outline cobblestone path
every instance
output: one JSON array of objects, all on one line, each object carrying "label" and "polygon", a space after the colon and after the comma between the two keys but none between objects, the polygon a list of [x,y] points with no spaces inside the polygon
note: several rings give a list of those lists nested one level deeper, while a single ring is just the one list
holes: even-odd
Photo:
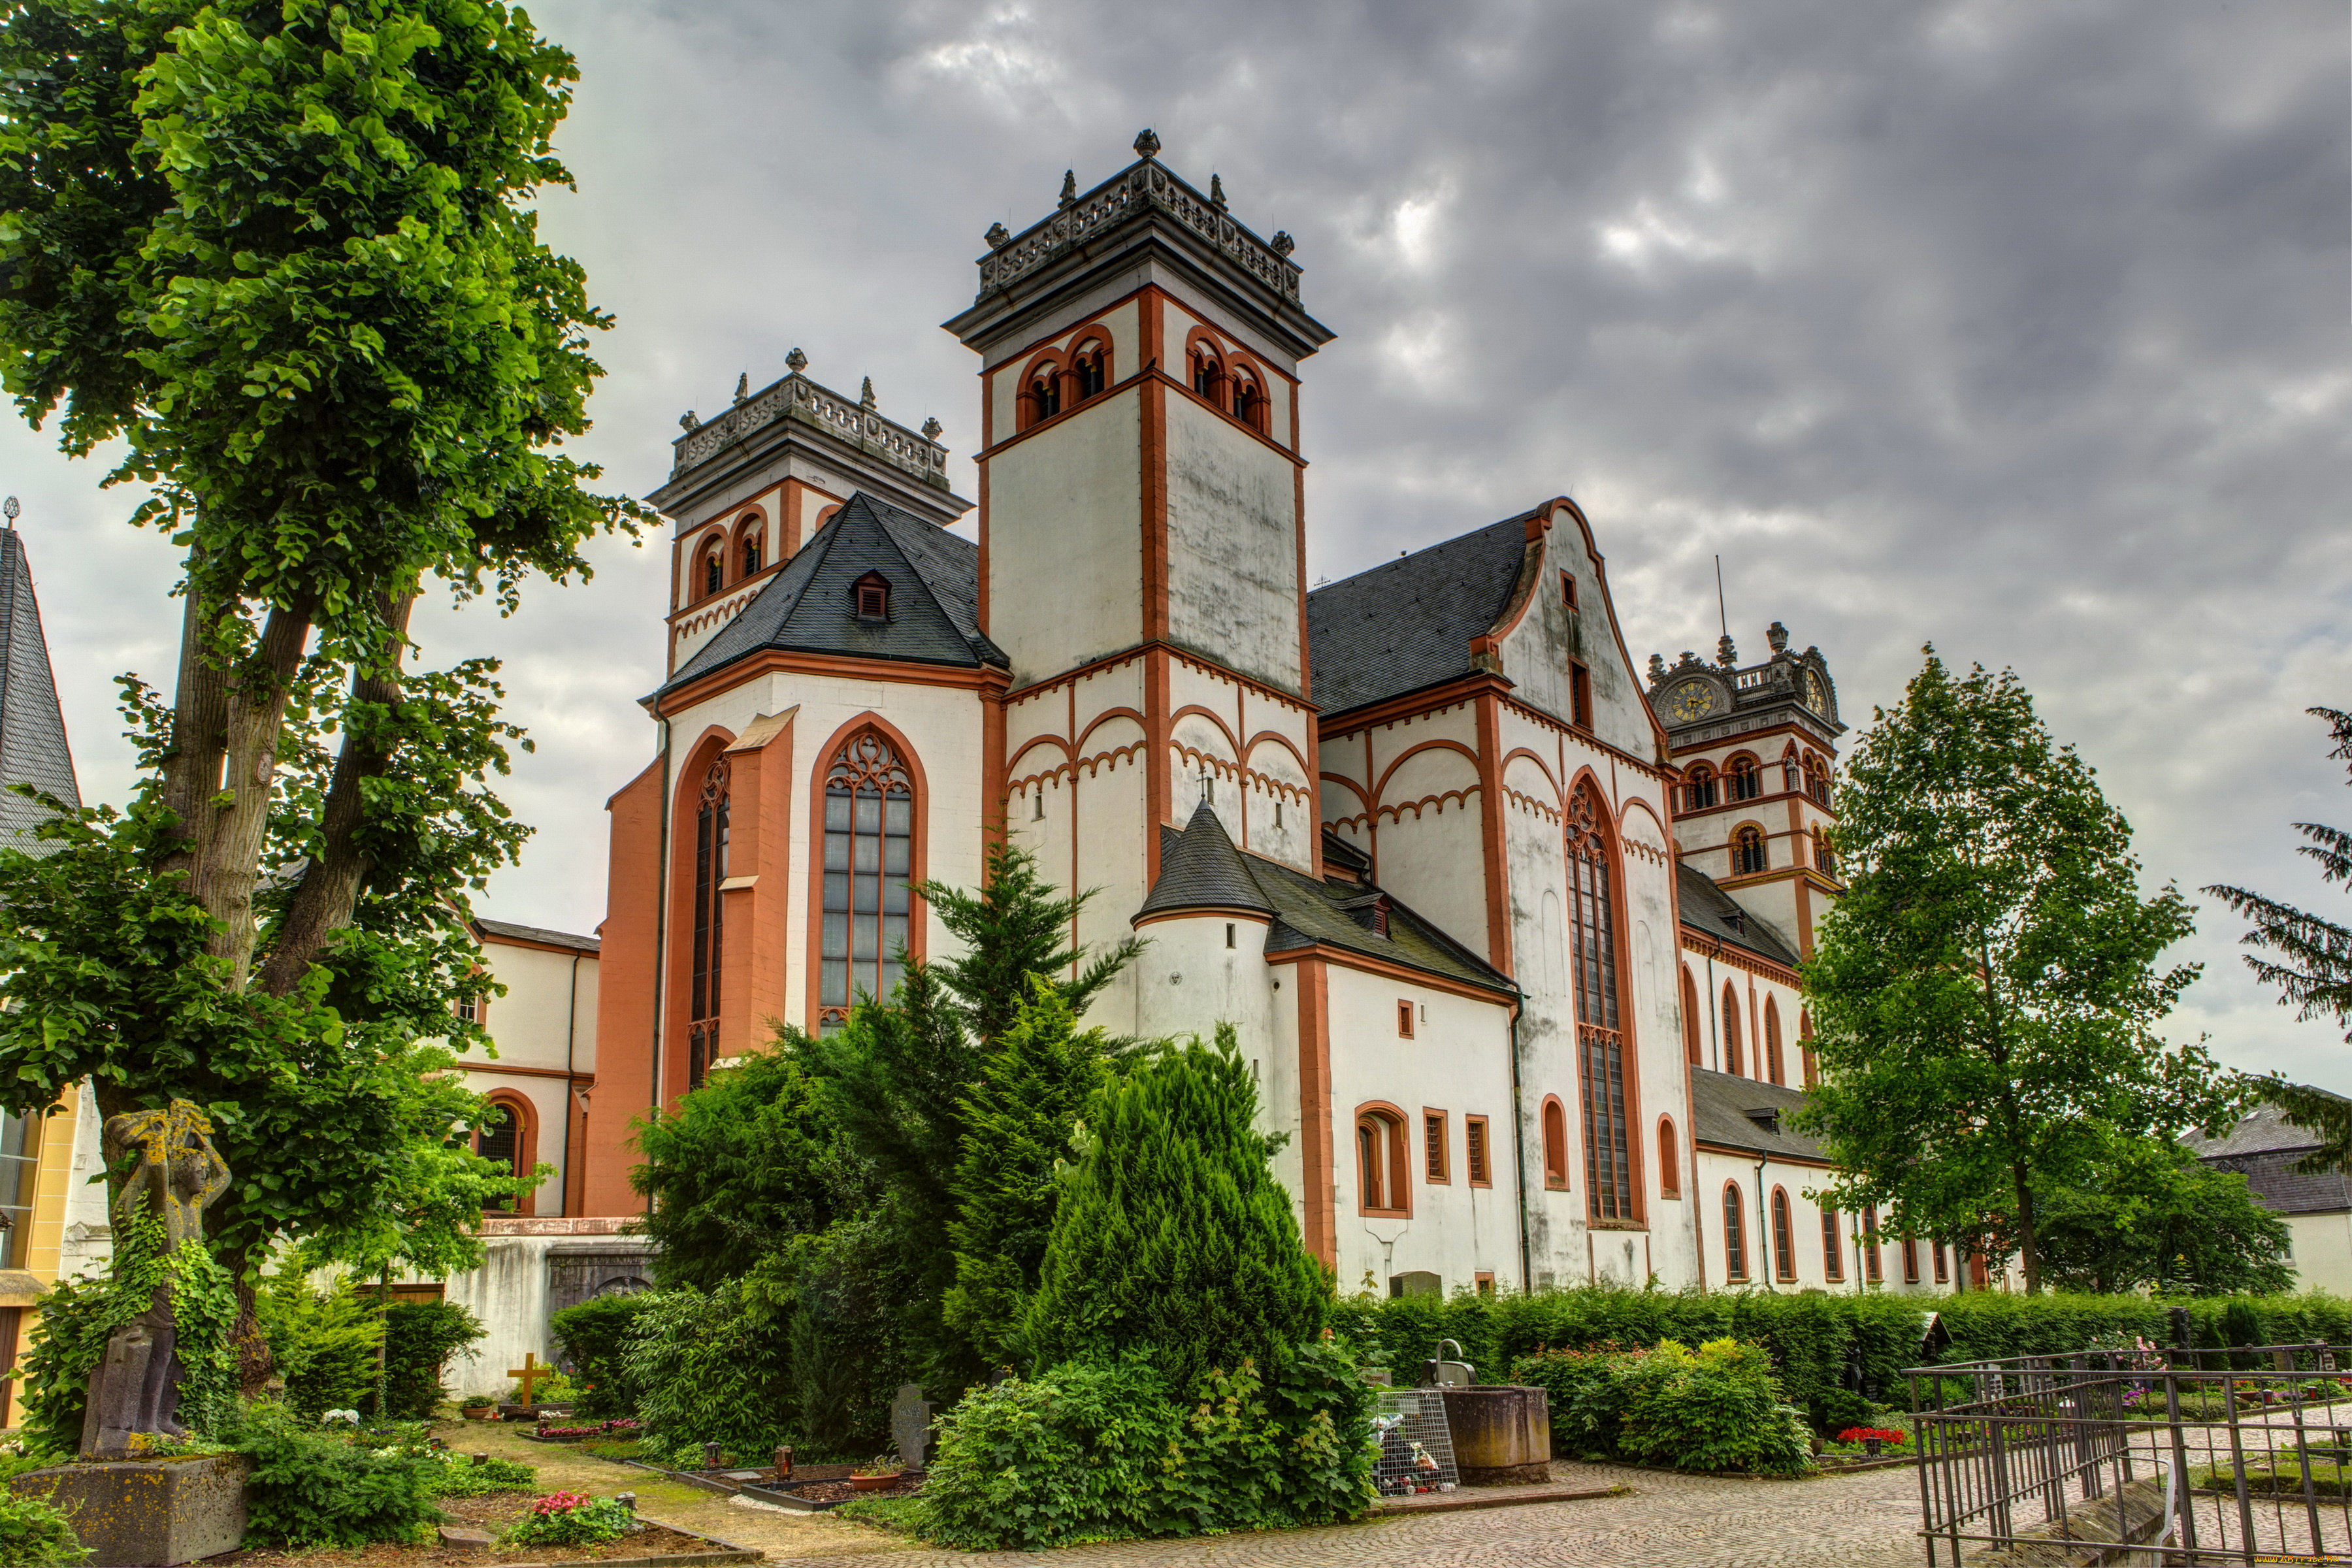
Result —
[{"label": "cobblestone path", "polygon": [[1048,1552],[959,1553],[922,1549],[858,1552],[769,1551],[804,1568],[930,1568],[931,1564],[1049,1565],[1060,1568],[1298,1568],[1329,1563],[1379,1568],[1915,1568],[1925,1562],[1918,1538],[1918,1480],[1908,1467],[1803,1481],[1731,1480],[1559,1462],[1556,1478],[1591,1486],[1629,1485],[1632,1496],[1390,1519],[1326,1529],[1223,1537],[1204,1541],[1134,1542]]}]

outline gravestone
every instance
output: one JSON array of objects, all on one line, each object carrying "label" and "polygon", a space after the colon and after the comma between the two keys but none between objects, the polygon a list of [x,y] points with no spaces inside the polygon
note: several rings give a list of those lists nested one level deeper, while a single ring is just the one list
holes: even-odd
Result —
[{"label": "gravestone", "polygon": [[891,1431],[901,1461],[910,1471],[924,1468],[934,1405],[923,1399],[920,1385],[909,1384],[900,1386],[891,1406]]}]

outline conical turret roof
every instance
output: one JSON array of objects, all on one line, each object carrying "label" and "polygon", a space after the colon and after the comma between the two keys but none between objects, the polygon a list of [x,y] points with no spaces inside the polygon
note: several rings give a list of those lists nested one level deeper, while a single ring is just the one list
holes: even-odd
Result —
[{"label": "conical turret roof", "polygon": [[1163,856],[1160,873],[1135,920],[1193,910],[1240,910],[1273,916],[1276,908],[1260,889],[1247,862],[1233,843],[1209,801],[1201,802],[1182,834]]}]

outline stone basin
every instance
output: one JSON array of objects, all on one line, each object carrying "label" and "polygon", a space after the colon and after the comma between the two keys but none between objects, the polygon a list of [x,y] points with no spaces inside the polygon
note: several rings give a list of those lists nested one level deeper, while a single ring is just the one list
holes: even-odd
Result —
[{"label": "stone basin", "polygon": [[1445,1386],[1442,1394],[1461,1483],[1466,1486],[1496,1486],[1538,1483],[1549,1480],[1551,1447],[1547,1394],[1539,1388],[1513,1385]]},{"label": "stone basin", "polygon": [[68,1511],[82,1544],[92,1552],[89,1568],[164,1568],[236,1550],[246,1527],[246,1462],[238,1457],[215,1455],[68,1465],[23,1474],[10,1480],[10,1489],[18,1495],[39,1497]]}]

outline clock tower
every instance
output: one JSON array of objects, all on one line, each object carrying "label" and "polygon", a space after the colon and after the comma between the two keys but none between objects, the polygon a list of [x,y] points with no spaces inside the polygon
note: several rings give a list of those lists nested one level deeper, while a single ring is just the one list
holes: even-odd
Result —
[{"label": "clock tower", "polygon": [[1675,792],[1675,840],[1679,861],[1710,878],[1749,913],[1770,923],[1801,955],[1812,952],[1815,924],[1843,889],[1824,832],[1833,820],[1832,782],[1839,723],[1833,685],[1818,647],[1792,655],[1786,628],[1776,621],[1768,630],[1770,658],[1742,668],[1730,636],[1722,637],[1712,665],[1685,650],[1671,668],[1657,655],[1650,659],[1648,696],[1667,733],[1670,759],[1682,773]]}]

